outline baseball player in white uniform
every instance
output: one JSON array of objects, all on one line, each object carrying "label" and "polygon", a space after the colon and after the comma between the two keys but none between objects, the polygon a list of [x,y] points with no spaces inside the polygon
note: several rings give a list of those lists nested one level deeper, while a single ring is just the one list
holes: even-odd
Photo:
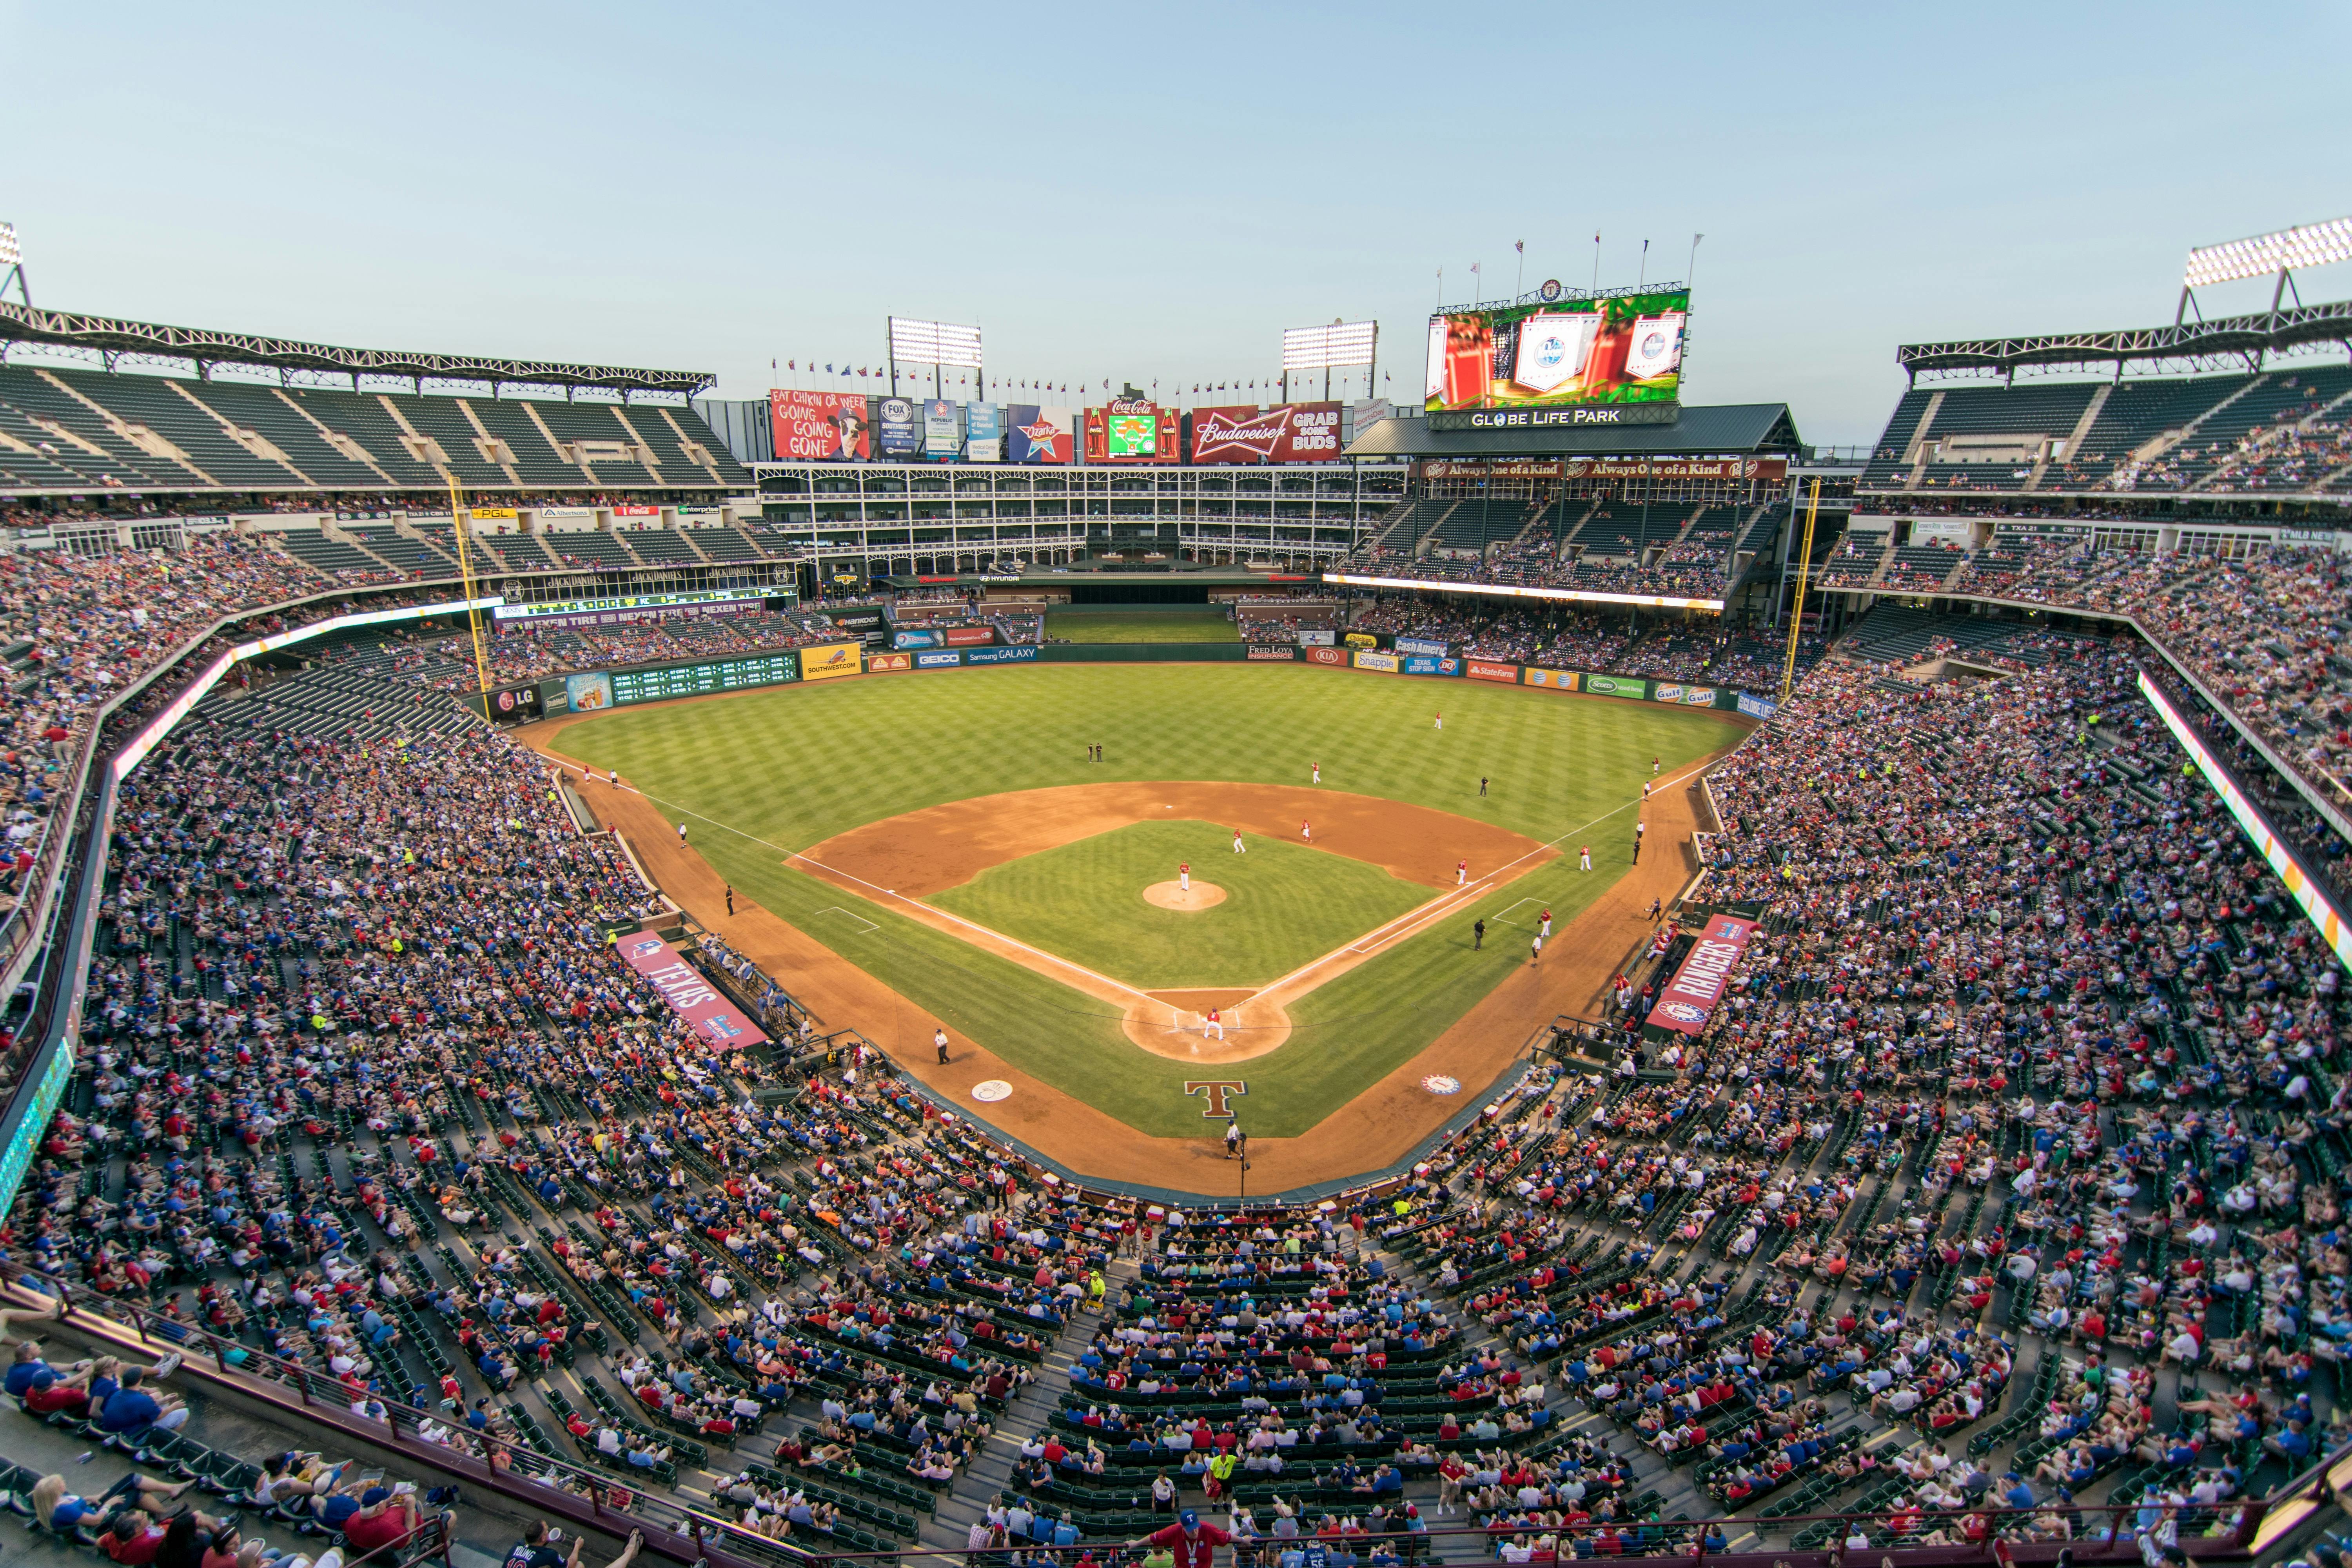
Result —
[{"label": "baseball player in white uniform", "polygon": [[1580,870],[1589,871],[1592,869],[1590,847],[1583,847],[1580,848]]},{"label": "baseball player in white uniform", "polygon": [[1311,843],[1311,823],[1302,820],[1302,839]]},{"label": "baseball player in white uniform", "polygon": [[1539,935],[1548,939],[1551,936],[1552,914],[1547,906],[1541,910]]},{"label": "baseball player in white uniform", "polygon": [[1466,858],[1457,861],[1457,889],[1466,885]]},{"label": "baseball player in white uniform", "polygon": [[1203,1021],[1202,1031],[1204,1038],[1213,1033],[1221,1041],[1225,1037],[1219,1010],[1212,1007],[1206,1014]]},{"label": "baseball player in white uniform", "polygon": [[1310,763],[1312,783],[1319,785],[1320,780],[1319,763]]},{"label": "baseball player in white uniform", "polygon": [[1241,831],[1234,830],[1233,847],[1235,854],[1246,854],[1246,847]]},{"label": "baseball player in white uniform", "polygon": [[1181,863],[1180,868],[1180,890],[1189,894],[1190,878],[1190,871],[1189,863]]}]

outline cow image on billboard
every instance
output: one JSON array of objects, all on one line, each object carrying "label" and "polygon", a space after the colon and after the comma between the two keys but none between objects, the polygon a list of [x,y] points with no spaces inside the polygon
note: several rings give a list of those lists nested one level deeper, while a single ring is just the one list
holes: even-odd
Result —
[{"label": "cow image on billboard", "polygon": [[1671,404],[1679,400],[1679,371],[1689,300],[1687,289],[1673,289],[1609,297],[1439,314],[1432,319],[1425,402],[1426,411],[1536,407],[1587,404]]},{"label": "cow image on billboard", "polygon": [[1261,410],[1254,406],[1209,407],[1194,411],[1191,461],[1199,464],[1249,464],[1333,461],[1341,456],[1340,427],[1341,405],[1336,401],[1282,405]]},{"label": "cow image on billboard", "polygon": [[868,461],[873,454],[872,428],[864,395],[789,389],[771,389],[772,435],[777,460]]},{"label": "cow image on billboard", "polygon": [[1015,464],[1067,465],[1073,460],[1075,426],[1072,409],[1032,405],[1005,405],[1004,438],[1004,461]]}]

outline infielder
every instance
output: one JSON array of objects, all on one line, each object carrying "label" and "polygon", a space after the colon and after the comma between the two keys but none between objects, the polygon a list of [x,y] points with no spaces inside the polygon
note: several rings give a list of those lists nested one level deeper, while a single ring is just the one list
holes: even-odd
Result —
[{"label": "infielder", "polygon": [[1644,781],[1643,788],[1643,798],[1645,802],[1650,798],[1654,784],[1650,781]]},{"label": "infielder", "polygon": [[1302,838],[1307,841],[1311,842],[1311,823],[1302,820]]},{"label": "infielder", "polygon": [[1205,1014],[1202,1029],[1204,1038],[1213,1033],[1216,1038],[1222,1041],[1224,1037],[1220,1011],[1213,1007]]},{"label": "infielder", "polygon": [[1539,935],[1544,938],[1549,938],[1551,934],[1552,914],[1547,906],[1540,913],[1540,925]]},{"label": "infielder", "polygon": [[1246,849],[1241,831],[1234,830],[1233,847],[1235,854],[1246,854]]},{"label": "infielder", "polygon": [[1466,858],[1457,860],[1457,889],[1466,885]]},{"label": "infielder", "polygon": [[1320,780],[1319,763],[1310,763],[1311,774],[1311,783],[1319,785]]},{"label": "infielder", "polygon": [[1592,869],[1591,854],[1590,847],[1583,847],[1580,848],[1580,869],[1588,872]]},{"label": "infielder", "polygon": [[1188,894],[1190,882],[1190,869],[1188,862],[1180,864],[1180,890]]}]

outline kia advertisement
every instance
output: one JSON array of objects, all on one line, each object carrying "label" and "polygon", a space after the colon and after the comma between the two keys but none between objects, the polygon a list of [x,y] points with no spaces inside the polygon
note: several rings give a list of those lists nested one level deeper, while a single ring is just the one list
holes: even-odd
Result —
[{"label": "kia advertisement", "polygon": [[1679,289],[1444,314],[1431,318],[1424,409],[1429,412],[1537,407],[1585,404],[1672,404],[1678,401],[1680,356],[1690,296]]},{"label": "kia advertisement", "polygon": [[794,389],[771,389],[771,408],[773,446],[777,460],[867,461],[873,457],[873,437],[865,396]]},{"label": "kia advertisement", "polygon": [[1196,464],[1268,464],[1334,461],[1341,456],[1340,424],[1341,405],[1338,401],[1284,405],[1263,410],[1247,405],[1197,409],[1192,416],[1192,461]]},{"label": "kia advertisement", "polygon": [[1075,428],[1074,415],[1070,408],[1026,405],[1007,405],[1004,409],[1004,461],[1014,464],[1066,465],[1073,461]]}]

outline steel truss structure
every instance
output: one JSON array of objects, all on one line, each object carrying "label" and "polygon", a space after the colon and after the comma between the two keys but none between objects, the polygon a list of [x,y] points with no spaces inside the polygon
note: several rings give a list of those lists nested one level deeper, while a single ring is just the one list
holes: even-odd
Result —
[{"label": "steel truss structure", "polygon": [[1405,498],[1408,466],[1396,461],[1271,466],[1038,467],[1012,465],[752,463],[761,485],[766,534],[803,545],[826,564],[886,563],[902,574],[982,568],[982,562],[1013,559],[1055,566],[1106,549],[1218,563],[1266,559],[1328,563],[1342,557],[1376,529],[1382,514]]},{"label": "steel truss structure", "polygon": [[2352,301],[2295,306],[2250,314],[2150,328],[2006,337],[1901,345],[1896,361],[1914,384],[1923,374],[1934,378],[1990,371],[2013,377],[2020,369],[2032,367],[2052,372],[2112,368],[2119,380],[2126,363],[2148,363],[2158,368],[2212,369],[2238,362],[2259,371],[2266,355],[2333,342],[2352,354]]},{"label": "steel truss structure", "polygon": [[35,308],[0,300],[0,353],[14,343],[34,343],[96,353],[110,371],[124,357],[147,357],[191,364],[207,379],[218,365],[247,366],[287,373],[325,373],[360,377],[396,377],[413,382],[419,392],[435,383],[464,383],[492,387],[529,384],[666,394],[688,398],[716,384],[712,373],[654,370],[450,354],[355,349],[261,335],[192,329]]}]

